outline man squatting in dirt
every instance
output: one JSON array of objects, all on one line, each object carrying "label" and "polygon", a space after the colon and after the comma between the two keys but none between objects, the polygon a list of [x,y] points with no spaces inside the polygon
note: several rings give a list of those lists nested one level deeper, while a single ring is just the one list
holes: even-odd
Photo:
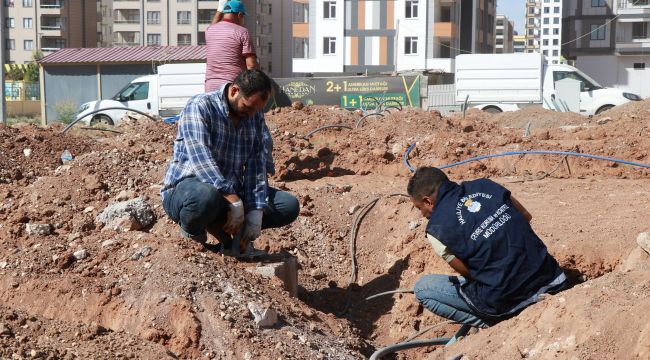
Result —
[{"label": "man squatting in dirt", "polygon": [[272,94],[271,79],[259,69],[243,70],[233,82],[227,84],[219,90],[194,96],[185,107],[177,124],[177,134],[173,148],[173,156],[168,168],[161,191],[164,209],[170,218],[177,223],[183,236],[205,244],[207,238],[206,229],[222,243],[222,248],[229,248],[234,235],[241,239],[241,250],[260,235],[261,229],[279,227],[289,224],[297,218],[299,211],[299,203],[296,197],[288,193],[268,186],[267,169],[267,154],[262,137],[264,118],[262,110]]},{"label": "man squatting in dirt", "polygon": [[426,235],[435,250],[460,276],[453,276],[436,274],[423,276],[417,282],[413,291],[422,305],[437,315],[464,324],[484,328],[515,315],[528,306],[538,301],[543,293],[556,293],[568,287],[567,278],[555,259],[549,254],[546,247],[530,226],[531,215],[511,194],[506,188],[488,179],[479,179],[458,184],[449,180],[445,173],[435,167],[424,167],[418,169],[408,183],[408,193],[413,203],[428,220]]}]

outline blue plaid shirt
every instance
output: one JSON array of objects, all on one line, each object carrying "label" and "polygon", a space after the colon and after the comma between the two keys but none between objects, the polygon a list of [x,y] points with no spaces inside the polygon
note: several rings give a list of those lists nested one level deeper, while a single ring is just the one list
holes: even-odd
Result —
[{"label": "blue plaid shirt", "polygon": [[224,87],[217,91],[198,95],[191,98],[182,112],[177,125],[178,130],[173,149],[173,156],[168,168],[160,194],[164,200],[169,191],[183,179],[195,176],[203,182],[211,184],[224,195],[236,193],[242,198],[246,211],[265,208],[267,204],[267,171],[266,164],[271,156],[266,136],[270,137],[264,121],[263,114],[258,112],[251,118],[243,118],[235,129],[229,117],[229,109]]}]

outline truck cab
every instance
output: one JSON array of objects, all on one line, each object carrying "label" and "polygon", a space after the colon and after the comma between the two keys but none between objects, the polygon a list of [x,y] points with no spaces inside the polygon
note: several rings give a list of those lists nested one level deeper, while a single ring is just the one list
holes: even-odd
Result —
[{"label": "truck cab", "polygon": [[[158,115],[157,75],[149,75],[138,77],[128,84],[109,99],[88,102],[81,105],[78,111],[77,118],[90,125],[100,124],[111,125],[117,124],[128,109],[133,109]],[[98,110],[102,110],[92,114],[89,114]]]},{"label": "truck cab", "polygon": [[[558,81],[568,78],[576,80],[580,82],[580,113],[584,115],[596,115],[610,109],[615,106],[623,104],[630,101],[637,101],[642,100],[639,96],[613,88],[606,88],[601,86],[594,80],[576,68],[568,65],[560,64],[556,65],[548,65],[545,67],[544,88],[544,99],[553,99],[555,95],[555,88]],[[548,107],[553,103],[546,101],[543,106]]]}]

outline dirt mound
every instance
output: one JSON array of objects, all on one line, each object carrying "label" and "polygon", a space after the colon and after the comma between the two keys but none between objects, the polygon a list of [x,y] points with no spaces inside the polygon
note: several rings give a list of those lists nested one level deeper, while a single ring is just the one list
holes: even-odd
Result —
[{"label": "dirt mound", "polygon": [[[588,153],[647,163],[650,145],[647,115],[639,109],[633,116],[586,118],[529,108],[517,113],[492,115],[470,111],[465,118],[411,109],[361,119],[364,114],[331,107],[309,106],[299,109],[275,109],[267,118],[275,143],[276,174],[271,183],[300,197],[302,214],[292,226],[266,231],[256,243],[277,258],[296,257],[300,268],[298,298],[291,298],[278,279],[267,279],[253,271],[265,261],[240,261],[211,252],[178,236],[178,227],[163,214],[159,193],[176,130],[175,125],[143,119],[124,121],[111,132],[77,129],[61,136],[57,127],[43,129],[31,126],[0,128],[2,177],[0,196],[0,296],[5,324],[17,336],[0,338],[0,345],[6,344],[2,357],[31,356],[31,350],[56,358],[111,352],[139,358],[163,358],[168,353],[181,358],[322,358],[355,359],[369,356],[376,348],[398,342],[440,320],[423,309],[408,292],[365,301],[368,296],[385,291],[410,288],[425,273],[450,273],[447,265],[435,255],[424,238],[425,222],[404,194],[409,171],[401,159],[410,144],[417,144],[407,160],[414,166],[449,164],[476,156],[520,150],[558,150]],[[588,158],[526,155],[487,159],[450,168],[447,173],[456,180],[488,176],[507,186],[533,215],[533,226],[577,286],[526,310],[521,316],[469,337],[449,350],[431,348],[405,351],[400,358],[417,359],[465,353],[472,358],[512,358],[518,348],[530,357],[564,356],[621,358],[647,355],[647,338],[632,328],[601,329],[607,323],[586,314],[607,308],[636,325],[647,304],[631,300],[645,297],[643,254],[636,252],[635,235],[647,229],[650,194],[647,169]],[[154,223],[136,231],[128,226],[107,227],[96,218],[108,206],[134,198],[142,198],[153,211]],[[268,328],[258,327],[249,307],[273,309],[280,315],[276,324]],[[449,324],[427,333],[425,337],[450,336],[459,326]],[[76,158],[62,166],[59,155],[66,147]],[[304,138],[311,130],[336,123],[352,128],[324,129]],[[373,205],[360,221],[357,217],[371,201]],[[636,267],[624,262],[634,252]],[[15,177],[14,169],[19,169],[23,178]]]}]

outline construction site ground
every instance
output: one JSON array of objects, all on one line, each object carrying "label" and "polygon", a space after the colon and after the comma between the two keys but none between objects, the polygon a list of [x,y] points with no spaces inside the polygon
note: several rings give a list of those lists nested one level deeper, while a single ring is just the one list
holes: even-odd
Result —
[{"label": "construction site ground", "polygon": [[[301,214],[291,226],[265,231],[255,245],[277,257],[296,257],[299,265],[297,297],[291,297],[280,280],[248,271],[259,266],[262,260],[240,260],[218,254],[180,236],[178,228],[163,212],[159,193],[176,132],[175,125],[143,118],[125,120],[111,132],[75,128],[64,135],[57,123],[44,128],[23,124],[0,128],[0,359],[128,359],[364,359],[381,347],[403,341],[421,330],[442,320],[421,307],[412,294],[404,293],[363,301],[366,297],[385,291],[411,288],[422,274],[453,272],[434,252],[424,238],[426,221],[404,195],[410,172],[401,160],[409,145],[416,144],[408,159],[412,166],[439,166],[482,155],[520,150],[561,150],[650,163],[650,101],[629,103],[592,118],[534,108],[494,115],[476,111],[444,117],[437,112],[406,109],[367,119],[358,129],[326,129],[305,140],[303,136],[319,126],[334,124],[354,125],[362,114],[334,107],[275,108],[265,116],[274,138],[275,173],[270,184],[295,194],[301,201]],[[447,359],[463,353],[466,359],[650,359],[650,255],[636,244],[638,235],[650,231],[650,170],[609,161],[553,155],[522,155],[485,159],[445,170],[457,182],[486,176],[507,187],[533,215],[532,226],[572,280],[573,287],[527,308],[519,316],[468,336],[452,346],[419,348],[390,356],[400,359]],[[112,203],[143,197],[155,214],[153,223],[141,229],[103,226],[96,217]],[[359,224],[355,252],[358,274],[355,285],[349,285],[352,270],[351,231],[362,207],[379,196],[379,200]],[[250,310],[251,304],[278,312],[278,320],[272,327],[258,327]],[[453,335],[460,325],[446,324],[422,335],[422,339]],[[75,159],[62,165],[61,154],[67,148]]]}]

